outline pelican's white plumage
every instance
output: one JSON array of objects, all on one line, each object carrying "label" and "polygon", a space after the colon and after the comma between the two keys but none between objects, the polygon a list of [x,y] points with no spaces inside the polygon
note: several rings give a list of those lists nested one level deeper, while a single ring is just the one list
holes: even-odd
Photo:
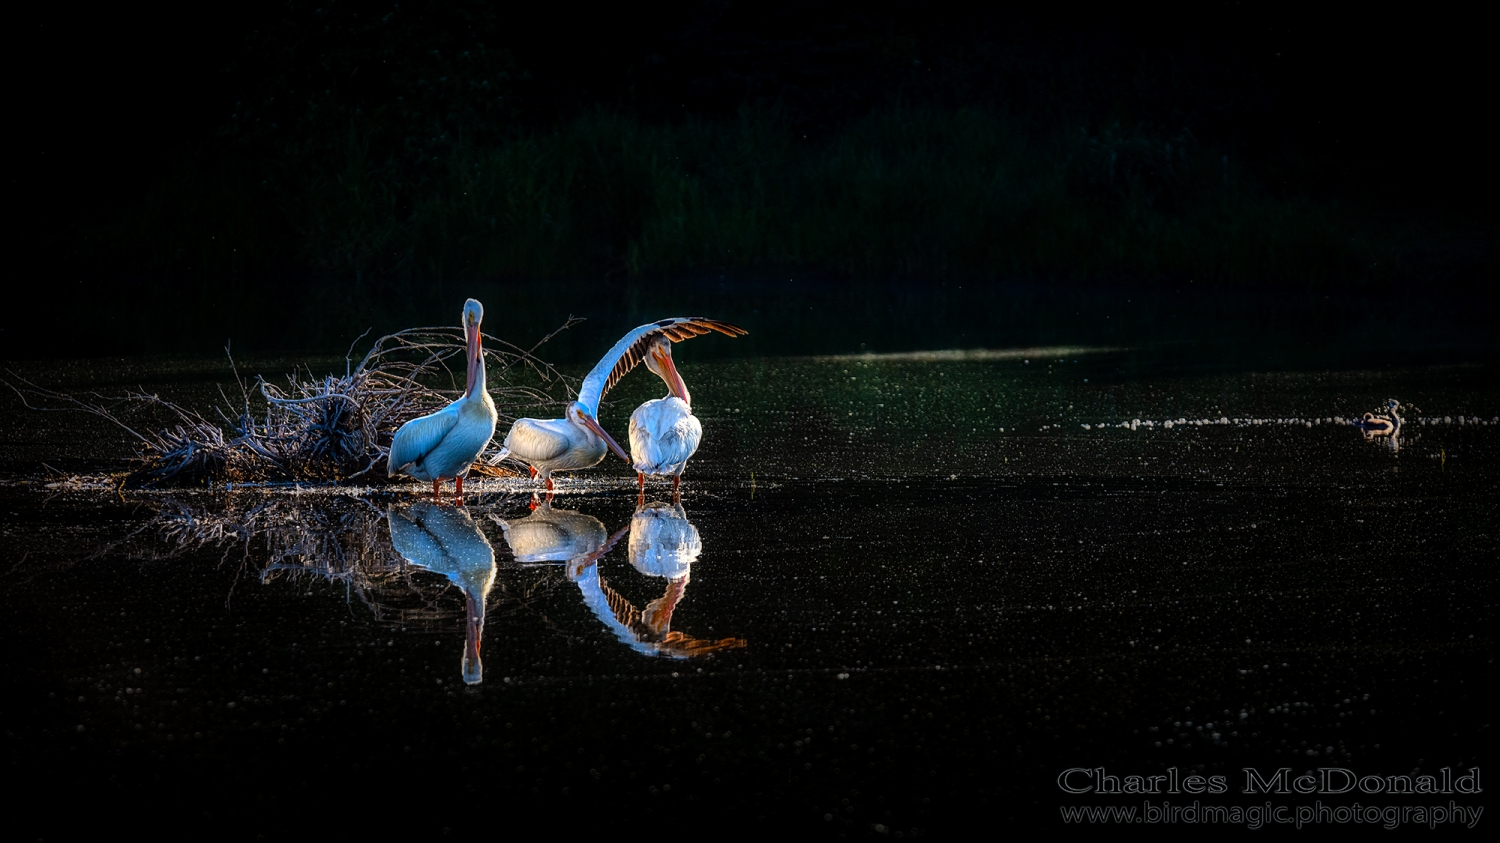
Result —
[{"label": "pelican's white plumage", "polygon": [[597,422],[598,405],[605,393],[646,356],[653,343],[662,337],[673,342],[714,331],[736,336],[747,333],[741,328],[698,317],[677,317],[641,326],[628,333],[609,350],[584,379],[577,400],[570,404],[564,419],[517,419],[507,435],[502,453],[493,460],[513,457],[528,464],[550,491],[553,487],[551,476],[552,471],[581,469],[597,465],[611,449],[628,462],[633,461]]},{"label": "pelican's white plumage", "polygon": [[[699,318],[674,318],[639,327],[625,336],[595,370],[603,384],[599,397],[635,365],[642,362],[667,384],[668,396],[642,403],[631,416],[629,428],[632,467],[636,470],[644,499],[644,476],[673,476],[675,495],[687,462],[697,450],[702,438],[701,422],[691,412],[691,396],[672,359],[672,343],[714,330],[732,337],[749,333],[743,329],[726,323]],[[581,401],[586,391],[580,391]]]},{"label": "pelican's white plumage", "polygon": [[406,474],[420,481],[432,481],[436,497],[441,479],[454,479],[461,496],[463,477],[493,436],[497,418],[496,408],[487,391],[480,330],[484,310],[478,301],[469,298],[463,310],[462,323],[466,338],[467,387],[463,396],[438,412],[408,421],[394,435],[388,458],[388,475]]},{"label": "pelican's white plumage", "polygon": [[658,476],[680,476],[689,458],[696,452],[702,437],[701,423],[692,413],[688,403],[674,395],[644,402],[631,416],[629,430],[632,464],[638,474]]},{"label": "pelican's white plumage", "polygon": [[535,475],[541,478],[550,492],[553,488],[552,471],[589,468],[600,463],[609,450],[613,450],[623,459],[629,460],[623,450],[598,423],[593,413],[576,401],[568,406],[566,418],[544,420],[524,418],[514,422],[504,441],[504,448],[494,461],[511,456],[528,464]]},{"label": "pelican's white plumage", "polygon": [[658,339],[663,337],[672,342],[678,342],[714,331],[733,337],[748,334],[746,330],[726,323],[701,317],[674,317],[640,326],[627,333],[604,356],[584,380],[577,399],[595,415],[602,397],[634,367],[647,359],[649,351]]},{"label": "pelican's white plumage", "polygon": [[648,348],[645,358],[646,366],[666,383],[669,393],[666,397],[645,402],[632,413],[629,425],[632,465],[638,474],[642,502],[644,498],[644,476],[673,476],[675,496],[678,492],[681,474],[700,444],[702,436],[701,422],[692,414],[690,394],[672,359],[670,341],[659,334]]}]

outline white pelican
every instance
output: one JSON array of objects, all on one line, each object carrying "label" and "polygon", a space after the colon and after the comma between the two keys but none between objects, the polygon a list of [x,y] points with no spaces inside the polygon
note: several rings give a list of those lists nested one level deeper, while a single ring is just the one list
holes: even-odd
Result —
[{"label": "white pelican", "polygon": [[[644,402],[632,413],[629,424],[632,464],[638,475],[640,501],[644,503],[644,480],[646,475],[673,477],[673,501],[679,500],[681,475],[689,458],[696,452],[702,437],[701,422],[692,414],[690,394],[672,359],[671,341],[665,334],[655,333],[644,355],[645,366],[667,383],[668,396]],[[734,326],[715,323],[715,328],[734,337],[748,332]]]},{"label": "white pelican", "polygon": [[685,659],[721,650],[747,646],[744,639],[726,638],[715,641],[698,639],[670,629],[673,612],[685,593],[692,564],[703,551],[699,535],[680,505],[654,502],[638,507],[629,526],[629,561],[640,573],[667,580],[663,596],[647,603],[644,609],[638,609],[599,575],[596,563],[612,548],[626,530],[619,531],[600,548],[570,561],[566,571],[579,589],[586,606],[620,641],[640,654]]},{"label": "white pelican", "polygon": [[629,460],[622,448],[597,422],[595,410],[579,401],[574,401],[567,408],[565,418],[543,420],[527,418],[516,419],[506,437],[503,450],[490,461],[497,462],[507,457],[513,457],[528,464],[533,477],[540,476],[549,494],[554,488],[551,473],[556,470],[574,470],[592,467],[602,461],[608,450],[612,450],[623,459]]},{"label": "white pelican", "polygon": [[565,419],[548,420],[518,419],[507,434],[503,451],[490,461],[513,457],[529,464],[534,476],[540,476],[549,492],[554,489],[550,474],[556,470],[573,470],[591,467],[602,461],[608,448],[629,463],[631,458],[597,422],[598,405],[604,394],[646,356],[647,350],[659,336],[676,342],[714,330],[733,336],[746,333],[743,329],[706,319],[677,317],[639,327],[626,334],[596,365],[585,378],[576,401],[569,405]]},{"label": "white pelican", "polygon": [[493,436],[497,419],[496,408],[486,389],[486,379],[480,332],[484,308],[477,300],[468,299],[461,316],[467,344],[467,387],[463,396],[438,412],[407,421],[395,434],[388,457],[388,477],[404,473],[420,481],[432,481],[434,498],[439,495],[441,479],[455,479],[457,496],[461,501],[463,477]]},{"label": "white pelican", "polygon": [[493,548],[465,510],[445,508],[425,502],[403,509],[392,507],[386,512],[393,547],[399,555],[418,567],[444,575],[466,595],[466,642],[461,668],[464,681],[471,685],[482,682],[480,646],[484,622],[486,596],[495,582],[496,568]]}]

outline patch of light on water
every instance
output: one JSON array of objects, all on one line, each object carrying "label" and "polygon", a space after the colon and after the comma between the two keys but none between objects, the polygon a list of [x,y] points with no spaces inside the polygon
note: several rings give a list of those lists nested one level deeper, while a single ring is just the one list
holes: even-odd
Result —
[{"label": "patch of light on water", "polygon": [[949,349],[903,352],[878,353],[868,352],[856,354],[815,356],[802,359],[824,362],[851,361],[889,362],[942,362],[1008,360],[1017,359],[1027,360],[1034,359],[1043,362],[1088,354],[1118,353],[1128,351],[1127,347],[1103,347],[1055,346],[1012,349]]},{"label": "patch of light on water", "polygon": [[[1135,418],[1117,422],[1079,423],[1079,427],[1084,430],[1115,428],[1134,430],[1155,428],[1170,429],[1189,426],[1200,427],[1227,425],[1238,427],[1278,426],[1311,428],[1317,425],[1326,424],[1359,427],[1359,420],[1340,416],[1310,418],[1232,418],[1225,417],[1193,419],[1182,418],[1161,420]],[[1464,424],[1480,426],[1500,425],[1500,416],[1487,420],[1475,416],[1458,416],[1439,418],[1422,418],[1415,421],[1422,426]],[[1059,422],[1041,426],[1039,430],[1063,427]]]}]

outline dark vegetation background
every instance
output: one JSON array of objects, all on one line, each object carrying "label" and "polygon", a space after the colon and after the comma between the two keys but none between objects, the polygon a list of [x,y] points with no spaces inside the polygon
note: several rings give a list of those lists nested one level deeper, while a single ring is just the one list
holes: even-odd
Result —
[{"label": "dark vegetation background", "polygon": [[[708,306],[741,319],[764,310],[812,316],[830,347],[855,346],[880,313],[934,322],[1040,295],[1060,314],[1191,293],[1222,309],[1250,292],[1302,299],[1383,297],[1472,319],[1496,272],[1495,157],[1488,142],[1484,25],[1455,11],[1310,10],[1299,4],[1206,3],[1180,9],[994,8],[924,3],[671,2],[646,7],[415,1],[369,5],[319,0],[185,14],[145,8],[23,9],[11,28],[12,194],[21,213],[7,229],[17,267],[0,335],[0,356],[156,351],[207,352],[232,334],[261,349],[338,349],[362,329],[451,322],[463,297],[478,294],[518,340],[540,336],[571,312],[629,320]],[[1027,337],[1067,340],[1066,331],[1039,329]],[[853,302],[870,312],[839,320]]]}]

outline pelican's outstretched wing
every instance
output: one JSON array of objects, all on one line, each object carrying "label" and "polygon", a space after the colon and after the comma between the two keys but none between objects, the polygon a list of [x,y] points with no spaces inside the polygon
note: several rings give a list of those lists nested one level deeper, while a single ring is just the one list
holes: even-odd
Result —
[{"label": "pelican's outstretched wing", "polygon": [[388,458],[388,476],[393,476],[404,471],[431,453],[453,429],[459,421],[459,414],[453,404],[435,413],[410,420],[399,428],[393,439]]},{"label": "pelican's outstretched wing", "polygon": [[564,419],[546,420],[523,418],[515,421],[505,439],[504,446],[514,456],[525,461],[549,461],[558,459],[570,449],[572,444],[566,428],[570,423]]},{"label": "pelican's outstretched wing", "polygon": [[629,332],[607,352],[584,380],[577,400],[597,417],[599,401],[622,377],[643,360],[648,348],[658,336],[665,336],[673,342],[677,342],[714,331],[733,337],[745,335],[748,330],[726,323],[701,317],[674,317],[641,326]]}]

